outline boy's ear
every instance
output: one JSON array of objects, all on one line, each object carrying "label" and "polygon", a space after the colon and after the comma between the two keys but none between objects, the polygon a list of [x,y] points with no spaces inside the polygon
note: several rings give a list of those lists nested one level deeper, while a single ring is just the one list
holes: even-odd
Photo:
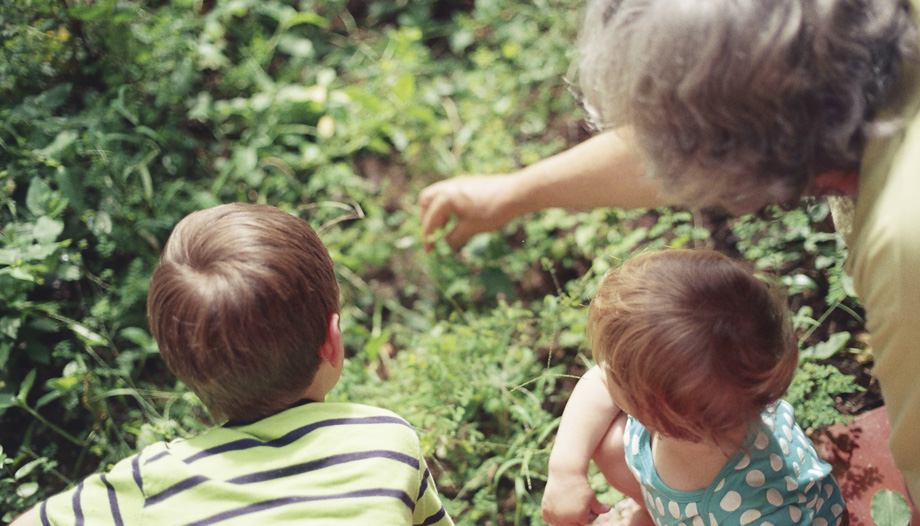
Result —
[{"label": "boy's ear", "polygon": [[329,318],[326,329],[327,329],[326,339],[319,349],[319,353],[320,357],[330,362],[334,367],[339,368],[343,365],[344,357],[344,348],[342,335],[339,322],[340,318],[338,313],[333,313]]}]

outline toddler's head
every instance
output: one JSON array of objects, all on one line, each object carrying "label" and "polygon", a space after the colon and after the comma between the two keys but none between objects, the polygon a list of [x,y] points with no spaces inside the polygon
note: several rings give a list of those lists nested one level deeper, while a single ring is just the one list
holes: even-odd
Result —
[{"label": "toddler's head", "polygon": [[325,340],[329,317],[339,311],[339,290],[330,256],[317,235],[306,222],[274,207],[236,203],[195,212],[180,221],[170,236],[150,283],[147,306],[150,328],[162,356],[175,375],[200,397],[215,417],[249,421],[277,412],[299,399],[312,382],[321,361],[318,350]]},{"label": "toddler's head", "polygon": [[626,398],[622,401],[631,414],[650,430],[679,439],[694,441],[710,439],[723,444],[733,443],[739,430],[757,419],[761,412],[784,394],[791,381],[797,363],[798,351],[792,328],[785,314],[785,302],[743,266],[716,252],[703,250],[662,250],[634,256],[604,276],[588,312],[588,335],[596,361]]}]

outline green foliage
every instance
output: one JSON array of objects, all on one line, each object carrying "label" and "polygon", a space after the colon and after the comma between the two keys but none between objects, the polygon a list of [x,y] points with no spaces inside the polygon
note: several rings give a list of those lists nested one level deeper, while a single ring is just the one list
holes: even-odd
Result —
[{"label": "green foliage", "polygon": [[840,370],[831,365],[811,362],[803,362],[799,367],[785,398],[796,408],[796,419],[803,428],[813,430],[822,426],[845,422],[844,418],[836,408],[836,402],[835,397],[845,393],[850,393],[863,389],[854,382],[852,376],[841,373]]},{"label": "green foliage", "polygon": [[[429,182],[458,173],[506,172],[550,155],[585,137],[577,102],[566,82],[581,3],[558,0],[478,2],[298,0],[100,0],[24,0],[0,3],[0,425],[0,505],[4,522],[51,493],[157,440],[187,436],[212,423],[200,401],[171,379],[146,328],[144,305],[149,276],[173,224],[193,210],[232,200],[273,204],[309,220],[320,232],[332,255],[341,283],[348,366],[334,397],[383,406],[402,414],[419,429],[447,506],[459,524],[537,524],[548,455],[562,407],[578,375],[587,367],[584,314],[599,277],[625,257],[650,248],[708,246],[715,242],[697,214],[683,211],[548,210],[511,223],[501,232],[478,236],[458,254],[441,242],[431,254],[421,250],[416,193]],[[860,308],[843,269],[845,248],[829,228],[824,204],[812,203],[797,209],[742,218],[727,225],[738,251],[765,272],[783,275],[802,340],[803,363],[790,396],[808,426],[838,421],[833,399],[853,389],[852,381],[827,362],[859,346]],[[592,480],[601,492],[606,486],[594,470]]]},{"label": "green foliage", "polygon": [[454,496],[450,511],[460,524],[498,523],[501,515],[508,524],[531,524],[540,517],[538,488],[543,486],[550,445],[558,421],[550,401],[556,397],[564,365],[551,362],[560,342],[576,343],[565,335],[570,328],[583,329],[583,309],[577,303],[551,296],[535,312],[516,304],[500,304],[497,309],[481,316],[455,314],[424,331],[394,339],[400,350],[394,355],[377,347],[365,347],[364,352],[349,361],[348,369],[335,395],[338,399],[384,406],[406,417],[420,432],[425,449],[433,459],[434,469],[441,473],[438,483],[441,491]]},{"label": "green foliage", "polygon": [[47,458],[41,457],[26,461],[19,461],[6,455],[2,447],[0,447],[0,509],[7,510],[4,515],[0,515],[0,521],[11,522],[18,514],[15,510],[24,510],[34,505],[37,500],[39,485],[32,479],[36,472],[48,473],[54,471],[55,463]]}]

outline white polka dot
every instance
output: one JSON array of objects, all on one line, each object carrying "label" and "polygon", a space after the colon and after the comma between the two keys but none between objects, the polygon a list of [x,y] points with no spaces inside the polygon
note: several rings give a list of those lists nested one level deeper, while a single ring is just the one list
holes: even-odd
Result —
[{"label": "white polka dot", "polygon": [[749,486],[755,488],[763,486],[765,483],[765,477],[764,473],[759,470],[751,470],[746,474],[745,480]]},{"label": "white polka dot", "polygon": [[801,518],[802,514],[801,510],[797,507],[792,505],[789,509],[790,515],[791,518],[794,523],[798,523]]},{"label": "white polka dot", "polygon": [[705,526],[705,524],[702,518],[698,515],[693,518],[693,523],[692,521],[693,526]]},{"label": "white polka dot", "polygon": [[639,454],[639,447],[638,440],[636,440],[632,442],[631,447],[631,451],[633,456],[635,456]]},{"label": "white polka dot", "polygon": [[789,447],[788,443],[785,438],[780,438],[779,441],[780,447],[784,455],[788,456],[789,454]]},{"label": "white polka dot", "polygon": [[668,509],[672,516],[676,519],[680,517],[680,508],[677,502],[673,501],[670,501],[668,505]]},{"label": "white polka dot", "polygon": [[728,512],[732,512],[736,510],[741,506],[742,502],[741,496],[738,492],[734,491],[728,491],[722,499],[720,503],[720,507],[724,510]]},{"label": "white polka dot", "polygon": [[781,457],[775,454],[770,454],[770,464],[773,470],[778,472],[782,470],[784,463]]},{"label": "white polka dot", "polygon": [[838,517],[842,514],[844,509],[842,505],[838,504],[834,504],[831,509],[833,514],[837,517]]},{"label": "white polka dot", "polygon": [[826,520],[822,518],[815,518],[812,522],[812,526],[828,526],[828,524]]},{"label": "white polka dot", "polygon": [[791,492],[792,491],[796,490],[798,488],[798,484],[795,480],[788,476],[785,477],[785,478],[787,490]]},{"label": "white polka dot", "polygon": [[751,459],[749,455],[745,454],[737,464],[736,463],[735,469],[738,470],[742,470],[748,467],[750,463]]},{"label": "white polka dot", "polygon": [[656,508],[659,514],[663,516],[665,512],[664,506],[662,501],[660,497],[656,497]]},{"label": "white polka dot", "polygon": [[804,462],[805,458],[805,453],[803,449],[801,448],[797,448],[797,453],[798,457],[801,462]]},{"label": "white polka dot", "polygon": [[688,518],[693,517],[698,515],[698,511],[696,503],[689,503],[685,509],[685,513]]},{"label": "white polka dot", "polygon": [[714,492],[718,492],[722,490],[725,482],[725,479],[722,479],[717,486],[714,491]]},{"label": "white polka dot", "polygon": [[762,421],[765,426],[769,431],[773,432],[775,428],[774,425],[773,421],[767,416],[763,416]]},{"label": "white polka dot", "polygon": [[807,508],[812,509],[817,509],[816,505],[819,499],[820,498],[816,495],[806,506]]},{"label": "white polka dot", "polygon": [[710,513],[710,526],[718,526],[718,522],[714,514]]},{"label": "white polka dot", "polygon": [[810,493],[811,490],[815,483],[815,481],[811,479],[803,491],[806,493]]},{"label": "white polka dot", "polygon": [[769,440],[766,434],[761,431],[758,431],[757,436],[754,442],[754,445],[757,449],[762,450],[766,449],[769,443]]},{"label": "white polka dot", "polygon": [[755,509],[751,509],[746,511],[741,515],[740,519],[740,523],[742,526],[748,524],[761,517],[761,512]]},{"label": "white polka dot", "polygon": [[830,498],[835,490],[831,484],[827,484],[825,485],[824,486],[824,490],[827,497]]},{"label": "white polka dot", "polygon": [[760,526],[775,526],[774,524],[768,521],[767,521],[760,523]]},{"label": "white polka dot", "polygon": [[797,502],[800,504],[805,504],[807,500],[806,495],[803,493],[798,493],[797,496]]},{"label": "white polka dot", "polygon": [[778,490],[774,488],[767,489],[766,496],[767,500],[771,505],[775,506],[779,506],[783,503],[783,499],[782,494]]},{"label": "white polka dot", "polygon": [[801,473],[800,467],[798,463],[793,462],[793,471],[796,477],[798,477],[802,474]]}]

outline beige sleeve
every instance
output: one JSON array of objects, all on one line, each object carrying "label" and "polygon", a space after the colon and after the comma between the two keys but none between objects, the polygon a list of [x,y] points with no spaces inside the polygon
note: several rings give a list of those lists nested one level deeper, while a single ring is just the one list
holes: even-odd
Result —
[{"label": "beige sleeve", "polygon": [[914,501],[920,504],[920,117],[914,117],[902,136],[866,154],[870,162],[863,166],[849,266],[857,292],[866,310],[867,327],[875,359],[874,374],[879,380],[892,427],[890,445],[896,464],[904,475]]}]

